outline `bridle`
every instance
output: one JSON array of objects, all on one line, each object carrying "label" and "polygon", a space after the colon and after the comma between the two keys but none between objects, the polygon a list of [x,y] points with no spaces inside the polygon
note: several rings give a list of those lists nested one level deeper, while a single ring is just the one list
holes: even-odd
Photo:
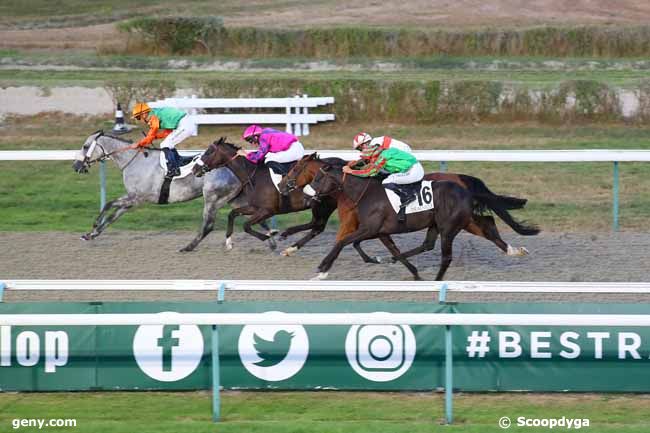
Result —
[{"label": "bridle", "polygon": [[[332,180],[337,186],[337,191],[343,194],[344,186],[347,177],[347,173],[343,173],[342,180],[340,180],[322,167],[320,167],[319,172],[316,176],[313,181],[316,181],[319,174],[321,174],[326,177]],[[363,190],[357,199],[353,201],[353,205],[356,207],[364,196],[369,186],[371,181],[369,176]],[[313,196],[312,200],[319,202],[322,200],[321,196],[326,196],[331,194],[331,192],[326,193],[322,193],[315,188],[316,192],[317,193]]]},{"label": "bridle", "polygon": [[[226,142],[220,140],[219,142],[213,143],[208,147],[214,149],[215,152],[219,152],[224,155],[228,158],[228,160],[211,168],[207,166],[203,160],[203,157],[199,158],[197,164],[200,168],[202,174],[205,174],[211,170],[226,166],[228,165],[240,156],[237,152],[231,156],[226,153],[219,145]],[[246,173],[246,181],[243,180],[238,173],[238,170],[231,168],[231,170],[240,181],[243,187],[250,184],[253,188],[253,182],[251,178],[254,177],[257,170],[257,165],[251,176],[245,168],[244,169]]]},{"label": "bridle", "polygon": [[218,153],[220,152],[229,158],[226,162],[216,165],[213,167],[208,167],[203,160],[203,158],[199,158],[197,164],[200,168],[203,175],[210,171],[217,168],[225,166],[236,159],[239,155],[235,152],[235,154],[231,157],[227,154],[225,152],[219,145],[221,143],[213,143],[208,147],[214,149],[214,151]]},{"label": "bridle", "polygon": [[[132,158],[122,167],[119,168],[123,170],[128,167],[142,150],[135,145],[134,144],[119,148],[108,153],[99,141],[100,138],[105,135],[103,131],[99,131],[97,135],[89,145],[83,147],[84,151],[84,156],[81,161],[84,166],[90,168],[95,162],[102,162],[110,159],[115,154],[130,150],[138,150]],[[96,147],[100,148],[102,153],[99,157],[92,159],[88,156],[94,153]]]}]

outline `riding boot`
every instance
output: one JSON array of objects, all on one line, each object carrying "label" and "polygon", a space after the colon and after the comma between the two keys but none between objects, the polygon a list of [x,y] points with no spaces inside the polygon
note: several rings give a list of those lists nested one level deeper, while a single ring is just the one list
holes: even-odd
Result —
[{"label": "riding boot", "polygon": [[398,184],[393,183],[384,184],[384,187],[393,191],[399,196],[400,200],[400,207],[398,213],[398,222],[402,223],[406,221],[406,215],[405,213],[407,205],[415,198],[415,194],[413,194],[410,190],[406,190]]},{"label": "riding boot", "polygon": [[168,168],[167,172],[166,177],[171,178],[175,177],[180,175],[179,160],[179,156],[176,149],[164,148],[161,150],[164,152],[167,162],[167,168]]},{"label": "riding boot", "polygon": [[277,174],[279,174],[283,176],[283,177],[287,175],[288,171],[284,165],[276,161],[268,161],[267,160],[266,165],[270,168]]}]

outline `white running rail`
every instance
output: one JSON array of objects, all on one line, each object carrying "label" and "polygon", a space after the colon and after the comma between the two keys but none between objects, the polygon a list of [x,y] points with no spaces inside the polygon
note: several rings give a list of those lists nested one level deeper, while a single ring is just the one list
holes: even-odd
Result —
[{"label": "white running rail", "polygon": [[322,291],[345,292],[438,292],[444,287],[447,292],[470,293],[482,292],[505,293],[633,293],[641,294],[650,292],[650,282],[629,283],[571,282],[501,282],[469,281],[342,281],[262,280],[4,280],[0,281],[5,283],[7,291],[48,291],[52,290],[97,291],[218,291],[222,285],[226,291]]},{"label": "white running rail", "polygon": [[29,326],[73,326],[140,325],[392,325],[437,325],[462,326],[469,325],[492,326],[650,326],[650,315],[590,314],[456,314],[442,313],[438,314],[424,313],[186,313],[164,312],[158,313],[105,314],[0,314],[0,325]]}]

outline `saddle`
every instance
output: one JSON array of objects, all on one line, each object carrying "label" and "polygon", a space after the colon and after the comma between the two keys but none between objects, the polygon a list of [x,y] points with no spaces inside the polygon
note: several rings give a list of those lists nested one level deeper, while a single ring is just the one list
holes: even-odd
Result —
[{"label": "saddle", "polygon": [[422,186],[422,180],[414,183],[408,184],[398,184],[392,183],[384,185],[386,189],[389,189],[393,191],[400,197],[402,206],[407,204],[416,198],[417,193],[421,190]]}]

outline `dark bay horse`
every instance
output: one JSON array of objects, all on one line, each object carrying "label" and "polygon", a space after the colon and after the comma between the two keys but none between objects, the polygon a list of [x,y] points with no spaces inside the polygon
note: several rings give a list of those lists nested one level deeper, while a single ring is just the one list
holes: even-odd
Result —
[{"label": "dark bay horse", "polygon": [[[424,179],[435,181],[445,180],[455,183],[471,192],[473,197],[481,204],[483,208],[491,210],[516,232],[521,235],[530,236],[540,233],[538,228],[515,220],[508,211],[523,208],[528,200],[524,199],[494,194],[481,179],[468,175],[449,173],[430,173],[425,175]],[[327,158],[321,159],[315,153],[303,157],[291,170],[279,185],[281,192],[287,193],[297,188],[299,189],[311,183],[321,168],[330,165],[341,167],[348,162],[339,158]],[[521,256],[529,254],[525,247],[514,247],[505,242],[501,237],[492,216],[474,213],[470,224],[464,229],[470,233],[488,240],[492,242],[508,256]],[[341,240],[345,236],[358,228],[358,218],[351,200],[340,200],[338,205],[340,217],[340,227],[337,236],[337,240]]]},{"label": "dark bay horse", "polygon": [[[218,141],[211,144],[201,157],[201,164],[194,165],[193,172],[198,177],[216,168],[227,167],[239,180],[242,185],[244,204],[233,209],[228,216],[228,224],[226,236],[226,245],[228,249],[232,248],[232,234],[234,230],[234,221],[237,216],[244,215],[250,216],[244,225],[244,230],[249,234],[263,241],[269,239],[269,235],[252,230],[252,225],[261,222],[274,215],[290,213],[310,209],[312,213],[312,219],[309,223],[289,228],[279,235],[282,239],[304,230],[310,230],[309,233],[284,251],[282,255],[289,255],[300,248],[324,230],[329,218],[336,208],[337,204],[335,198],[326,198],[319,203],[313,203],[307,199],[301,190],[297,190],[287,195],[281,195],[273,183],[268,168],[262,165],[252,163],[245,158],[237,155],[238,146],[226,142],[225,137],[221,137]],[[379,263],[378,259],[368,256],[361,248],[359,242],[355,242],[354,247],[365,262],[370,263]]]},{"label": "dark bay horse", "polygon": [[[323,165],[310,184],[316,192],[315,201],[325,196],[332,196],[338,199],[351,200],[357,209],[359,225],[356,230],[339,239],[318,267],[319,273],[315,279],[325,279],[331,267],[343,248],[348,244],[368,239],[379,238],[398,261],[402,262],[417,280],[421,279],[417,269],[405,259],[410,256],[433,248],[440,234],[442,258],[436,279],[441,281],[452,260],[452,245],[454,239],[460,231],[468,227],[474,215],[479,213],[479,205],[472,197],[472,193],[457,184],[447,181],[440,181],[431,183],[431,193],[435,208],[406,215],[406,222],[399,222],[397,214],[388,199],[380,180],[372,177],[363,178],[344,174],[339,166]],[[419,231],[427,228],[425,243],[422,246],[402,254],[389,236],[393,234]]]}]

